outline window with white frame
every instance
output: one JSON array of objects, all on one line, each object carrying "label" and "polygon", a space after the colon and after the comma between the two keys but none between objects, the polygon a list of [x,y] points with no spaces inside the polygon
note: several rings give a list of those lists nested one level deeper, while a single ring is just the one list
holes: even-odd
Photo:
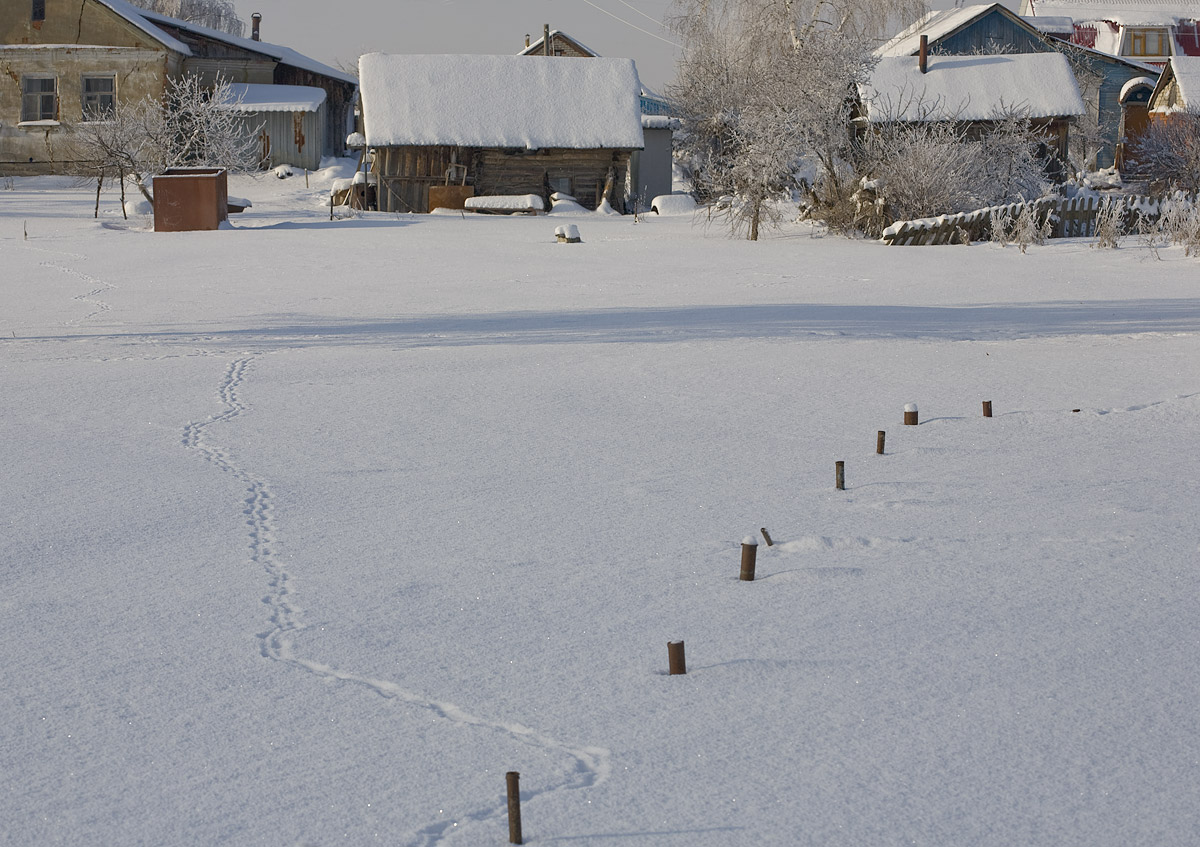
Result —
[{"label": "window with white frame", "polygon": [[21,116],[21,122],[38,121],[50,121],[58,119],[57,79],[53,76],[23,76],[22,81],[22,90],[23,94]]},{"label": "window with white frame", "polygon": [[83,117],[84,121],[104,120],[114,116],[116,105],[116,80],[115,75],[83,75],[81,97]]}]

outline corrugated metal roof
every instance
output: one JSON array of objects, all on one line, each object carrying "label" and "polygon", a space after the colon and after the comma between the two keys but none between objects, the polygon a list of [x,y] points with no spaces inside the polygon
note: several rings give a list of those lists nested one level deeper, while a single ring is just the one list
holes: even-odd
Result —
[{"label": "corrugated metal roof", "polygon": [[244,84],[228,84],[230,102],[218,106],[231,111],[251,113],[266,112],[317,112],[326,99],[326,90],[316,87],[269,84]]}]

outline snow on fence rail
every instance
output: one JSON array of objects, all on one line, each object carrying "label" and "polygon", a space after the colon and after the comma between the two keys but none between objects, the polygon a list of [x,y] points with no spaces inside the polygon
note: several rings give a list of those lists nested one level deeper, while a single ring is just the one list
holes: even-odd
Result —
[{"label": "snow on fence rail", "polygon": [[883,231],[882,241],[893,246],[939,245],[990,239],[995,219],[1015,220],[1027,207],[1032,207],[1035,218],[1040,225],[1050,220],[1050,238],[1094,236],[1097,217],[1101,210],[1114,203],[1124,209],[1124,231],[1133,231],[1140,221],[1152,221],[1158,218],[1169,201],[1191,206],[1197,201],[1195,196],[1177,192],[1171,195],[1157,196],[1093,196],[1070,198],[1044,198],[1028,203],[1012,203],[960,213],[893,223]]}]

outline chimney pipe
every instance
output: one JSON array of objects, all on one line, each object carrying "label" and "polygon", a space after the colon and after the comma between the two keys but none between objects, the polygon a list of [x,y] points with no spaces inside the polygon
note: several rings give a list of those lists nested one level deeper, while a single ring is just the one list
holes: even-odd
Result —
[{"label": "chimney pipe", "polygon": [[255,41],[260,41],[260,27],[262,16],[260,13],[256,12],[251,15],[252,27],[251,39]]},{"label": "chimney pipe", "polygon": [[529,47],[531,42],[530,39],[530,34],[525,34],[525,47],[527,48]]},{"label": "chimney pipe", "polygon": [[922,74],[927,73],[928,45],[928,36],[924,34],[920,36],[920,45],[918,58],[919,64],[919,69]]},{"label": "chimney pipe", "polygon": [[544,56],[551,56],[550,43],[550,29],[548,23],[544,25],[544,30],[543,53]]}]

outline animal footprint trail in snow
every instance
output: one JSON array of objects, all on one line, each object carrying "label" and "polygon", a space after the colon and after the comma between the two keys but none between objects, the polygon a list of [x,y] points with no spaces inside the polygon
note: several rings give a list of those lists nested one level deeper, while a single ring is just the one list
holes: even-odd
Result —
[{"label": "animal footprint trail in snow", "polygon": [[69,326],[76,326],[103,313],[111,310],[111,306],[105,301],[98,299],[100,294],[117,289],[116,285],[54,262],[41,262],[41,266],[57,270],[67,275],[75,277],[94,287],[89,292],[71,298],[75,301],[89,304],[97,308],[80,318],[69,320],[64,323]]},{"label": "animal footprint trail in snow", "polygon": [[[518,743],[561,755],[572,761],[564,779],[545,788],[522,791],[526,800],[563,790],[595,787],[610,776],[609,751],[603,748],[569,746],[516,722],[491,720],[475,716],[453,704],[429,699],[406,689],[397,683],[344,670],[295,654],[294,636],[304,630],[300,608],[292,601],[291,574],[276,554],[277,527],[274,511],[274,497],[270,484],[240,463],[235,454],[209,437],[210,428],[232,421],[248,411],[239,394],[261,353],[236,358],[227,368],[215,393],[224,409],[203,421],[187,423],[182,429],[181,446],[198,453],[205,461],[246,485],[242,505],[248,562],[260,567],[267,575],[268,589],[261,602],[269,609],[268,627],[257,635],[261,657],[296,667],[324,679],[364,687],[385,698],[431,712],[439,719],[455,725],[497,732]],[[454,819],[431,824],[412,832],[407,843],[429,847],[466,825],[504,816],[508,810],[505,802],[458,814]]]}]

